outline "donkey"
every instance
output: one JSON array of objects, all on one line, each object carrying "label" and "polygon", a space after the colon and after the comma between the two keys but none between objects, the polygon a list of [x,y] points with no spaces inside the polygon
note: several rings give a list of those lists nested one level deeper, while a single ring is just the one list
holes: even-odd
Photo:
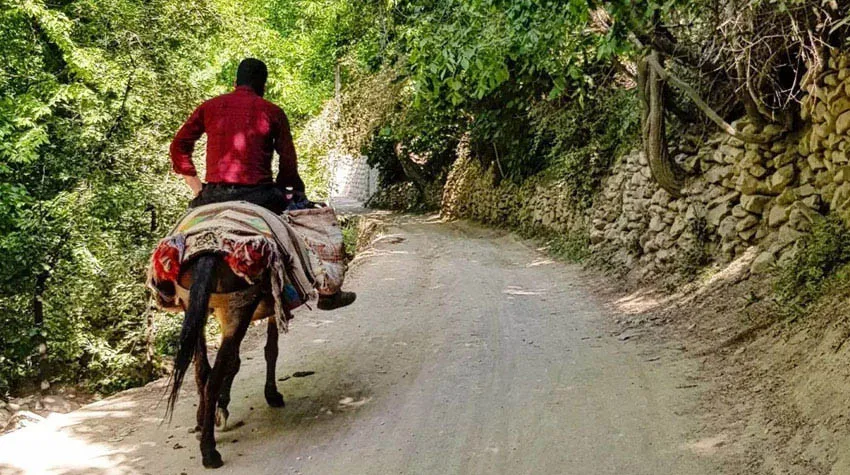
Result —
[{"label": "donkey", "polygon": [[[183,289],[189,289],[188,304],[185,310],[178,351],[174,360],[174,367],[166,414],[171,417],[184,377],[193,358],[199,399],[196,431],[200,431],[200,445],[203,467],[217,468],[223,465],[222,457],[216,449],[214,425],[226,426],[232,381],[240,368],[239,349],[251,321],[271,316],[273,303],[268,276],[262,282],[252,285],[232,272],[229,266],[218,255],[206,254],[195,259],[182,269],[178,282]],[[278,330],[275,318],[268,318],[267,342],[265,348],[265,358],[267,365],[264,394],[270,407],[285,407],[284,397],[277,390],[275,372],[278,353]],[[209,364],[204,330],[211,306],[221,328],[222,342],[213,365]],[[286,309],[285,318],[291,319],[291,313]]]}]

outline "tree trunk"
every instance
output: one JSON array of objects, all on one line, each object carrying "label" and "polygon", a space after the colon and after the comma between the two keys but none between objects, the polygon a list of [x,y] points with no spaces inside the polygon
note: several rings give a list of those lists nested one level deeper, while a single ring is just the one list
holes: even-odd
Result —
[{"label": "tree trunk", "polygon": [[397,155],[402,168],[407,178],[423,193],[424,193],[430,182],[419,165],[409,158],[406,151],[403,148],[398,151]]},{"label": "tree trunk", "polygon": [[642,135],[644,152],[648,160],[653,178],[662,188],[675,197],[681,196],[681,189],[684,184],[685,173],[670,157],[666,138],[664,92],[664,80],[654,69],[648,66],[649,61],[660,62],[657,52],[652,51],[639,63],[638,76],[638,89],[643,107],[642,114]]},{"label": "tree trunk", "polygon": [[43,270],[36,277],[32,303],[33,317],[33,323],[36,330],[34,341],[38,353],[36,357],[37,376],[39,381],[41,392],[49,389],[50,384],[46,377],[47,369],[47,349],[46,340],[44,336],[44,314],[43,297],[46,290],[46,284],[51,272],[47,270]]}]

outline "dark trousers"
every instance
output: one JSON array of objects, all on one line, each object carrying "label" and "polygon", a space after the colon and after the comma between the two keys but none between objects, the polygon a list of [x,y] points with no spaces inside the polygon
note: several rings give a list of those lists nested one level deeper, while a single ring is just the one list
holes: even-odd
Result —
[{"label": "dark trousers", "polygon": [[204,184],[201,192],[189,204],[189,209],[208,204],[230,201],[246,201],[264,207],[280,215],[286,209],[286,201],[282,191],[275,184],[271,184],[247,185],[217,184]]}]

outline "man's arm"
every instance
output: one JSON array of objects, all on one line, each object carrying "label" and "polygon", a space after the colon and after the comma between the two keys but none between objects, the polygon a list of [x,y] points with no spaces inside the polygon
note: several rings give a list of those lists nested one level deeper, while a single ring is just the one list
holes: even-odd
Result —
[{"label": "man's arm", "polygon": [[203,184],[200,179],[196,175],[192,176],[187,175],[183,175],[184,180],[187,185],[192,191],[193,195],[197,197],[203,188]]},{"label": "man's arm", "polygon": [[203,103],[193,113],[178,131],[170,146],[170,155],[174,171],[183,176],[187,184],[195,195],[200,192],[202,185],[192,161],[192,154],[194,150],[195,144],[205,131],[203,117]]},{"label": "man's arm", "polygon": [[285,114],[281,109],[279,119],[279,128],[278,135],[275,140],[275,149],[280,157],[279,170],[276,182],[281,188],[286,187],[293,187],[294,191],[305,192],[305,186],[298,173],[297,164],[297,158],[289,123]]}]

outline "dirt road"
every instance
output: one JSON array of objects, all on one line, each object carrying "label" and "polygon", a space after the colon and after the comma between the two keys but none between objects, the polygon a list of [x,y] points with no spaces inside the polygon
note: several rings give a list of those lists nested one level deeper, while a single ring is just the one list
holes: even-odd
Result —
[{"label": "dirt road", "polygon": [[[300,312],[289,335],[282,336],[279,376],[308,372],[278,383],[288,405],[283,409],[267,408],[263,396],[262,328],[253,328],[244,344],[242,369],[234,383],[230,430],[216,434],[225,464],[219,473],[408,474],[718,474],[714,459],[701,450],[703,443],[693,439],[695,392],[686,382],[693,369],[676,351],[631,335],[612,334],[611,315],[588,290],[579,269],[554,262],[510,235],[463,223],[448,224],[427,218],[403,218],[355,264],[347,285],[360,294],[355,306],[335,312]],[[195,437],[186,430],[194,423],[194,388],[188,383],[171,425],[163,424],[162,381],[108,399],[0,438],[0,473],[132,473],[169,474],[202,473]]]}]

